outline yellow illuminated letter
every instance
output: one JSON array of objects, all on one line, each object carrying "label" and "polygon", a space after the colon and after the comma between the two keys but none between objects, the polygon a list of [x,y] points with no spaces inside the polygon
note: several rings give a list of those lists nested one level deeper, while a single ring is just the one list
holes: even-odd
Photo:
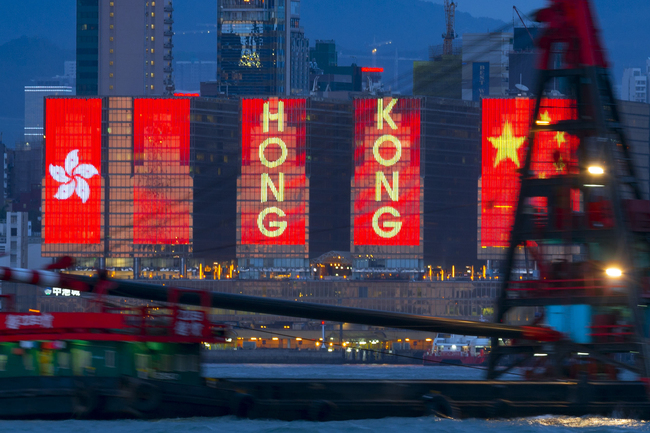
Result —
[{"label": "yellow illuminated letter", "polygon": [[263,114],[263,132],[269,132],[269,121],[278,121],[278,131],[283,133],[284,129],[284,101],[278,101],[278,112],[274,114],[270,114],[270,103],[268,102],[264,103]]},{"label": "yellow illuminated letter", "polygon": [[[273,137],[265,140],[260,144],[259,149],[259,158],[262,164],[269,168],[274,168],[283,164],[286,159],[288,154],[288,150],[286,145],[283,140],[277,137]],[[264,153],[266,148],[270,144],[276,144],[280,146],[281,150],[281,155],[278,159],[274,161],[270,161],[266,158]]]},{"label": "yellow illuminated letter", "polygon": [[[385,214],[389,214],[396,218],[400,218],[401,216],[399,212],[394,208],[389,206],[385,206],[378,209],[373,216],[372,221],[372,225],[373,229],[377,235],[383,238],[391,238],[397,235],[401,229],[402,225],[402,221],[385,221],[383,224],[384,228],[379,226],[379,220],[381,216]],[[385,228],[390,228],[390,230],[385,230]]]},{"label": "yellow illuminated letter", "polygon": [[279,187],[277,190],[275,186],[268,173],[262,173],[261,178],[261,203],[267,202],[267,190],[269,187],[273,195],[278,202],[284,202],[284,173],[279,173],[279,182],[278,180]]},{"label": "yellow illuminated letter", "polygon": [[383,105],[383,100],[381,97],[378,101],[377,124],[377,130],[383,130],[383,122],[385,119],[391,129],[395,130],[397,127],[393,120],[390,116],[391,111],[399,99],[392,99],[384,110]]},{"label": "yellow illuminated letter", "polygon": [[381,194],[382,184],[392,201],[399,201],[399,172],[393,172],[392,176],[393,178],[393,186],[391,187],[385,175],[381,170],[376,173],[376,187],[375,185],[376,193],[376,201],[381,201]]},{"label": "yellow illuminated letter", "polygon": [[[402,146],[400,141],[397,137],[390,135],[383,135],[376,140],[373,147],[373,154],[377,162],[385,166],[392,166],[400,160],[402,151]],[[391,159],[387,160],[382,157],[379,151],[382,144],[387,141],[389,141],[393,143],[396,149],[395,155]]]},{"label": "yellow illuminated letter", "polygon": [[265,217],[269,214],[275,214],[280,217],[285,217],[286,215],[282,210],[276,207],[270,207],[263,210],[259,215],[257,219],[257,224],[260,231],[264,236],[271,237],[277,237],[283,234],[287,227],[287,221],[272,221],[268,223],[268,227],[276,228],[272,230],[267,229],[264,225],[264,221]]}]

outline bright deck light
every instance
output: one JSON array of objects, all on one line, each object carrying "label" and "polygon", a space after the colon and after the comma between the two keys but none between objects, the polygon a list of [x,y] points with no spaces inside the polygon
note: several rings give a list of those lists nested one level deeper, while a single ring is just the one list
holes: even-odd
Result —
[{"label": "bright deck light", "polygon": [[604,170],[602,167],[598,166],[590,166],[589,168],[588,166],[588,171],[590,174],[599,175],[604,174]]},{"label": "bright deck light", "polygon": [[614,267],[606,269],[606,275],[613,278],[617,278],[622,276],[622,271],[618,268],[612,268]]}]

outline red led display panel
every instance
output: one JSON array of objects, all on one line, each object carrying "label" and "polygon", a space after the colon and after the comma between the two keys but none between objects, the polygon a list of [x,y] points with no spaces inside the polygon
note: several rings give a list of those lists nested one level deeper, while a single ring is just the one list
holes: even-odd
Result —
[{"label": "red led display panel", "polygon": [[355,143],[354,160],[355,166],[353,196],[354,230],[354,245],[397,245],[418,246],[420,241],[420,100],[405,98],[384,98],[382,99],[358,99],[354,100],[355,112]]},{"label": "red led display panel", "polygon": [[189,244],[191,236],[191,212],[193,184],[189,172],[190,140],[189,135],[190,99],[152,98],[151,99],[134,99],[133,139],[134,143],[134,191],[133,240],[134,244]]},{"label": "red led display panel", "polygon": [[305,245],[306,219],[306,184],[305,161],[306,129],[306,99],[243,99],[242,104],[242,165],[238,196],[238,208],[241,231],[240,244],[257,245]]},{"label": "red led display panel", "polygon": [[[497,99],[486,98],[482,100],[482,180],[481,203],[482,210],[481,229],[481,245],[485,247],[504,247],[508,245],[519,195],[519,169],[523,167],[528,147],[528,137],[531,120],[534,113],[535,100],[523,98]],[[577,137],[561,132],[541,132],[536,135],[530,170],[539,178],[546,178],[575,172],[577,168],[576,152],[579,142]],[[575,101],[564,99],[546,99],[541,102],[538,124],[550,124],[575,118]],[[541,208],[546,207],[541,197],[537,204]]]},{"label": "red led display panel", "polygon": [[47,98],[45,104],[46,114],[45,125],[46,147],[45,152],[44,213],[43,238],[46,244],[96,244],[101,242],[101,213],[102,193],[101,170],[101,139],[102,99],[83,99]]}]

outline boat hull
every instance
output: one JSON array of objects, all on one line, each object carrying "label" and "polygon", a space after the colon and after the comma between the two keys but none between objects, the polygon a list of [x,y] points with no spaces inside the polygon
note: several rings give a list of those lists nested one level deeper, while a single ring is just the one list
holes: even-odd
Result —
[{"label": "boat hull", "polygon": [[468,356],[446,355],[440,355],[438,356],[425,354],[423,358],[423,364],[428,366],[441,365],[459,365],[478,366],[482,366],[487,365],[487,356]]}]

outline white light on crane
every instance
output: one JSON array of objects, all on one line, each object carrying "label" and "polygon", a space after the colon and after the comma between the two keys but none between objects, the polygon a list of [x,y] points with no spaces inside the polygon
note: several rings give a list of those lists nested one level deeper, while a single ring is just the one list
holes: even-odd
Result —
[{"label": "white light on crane", "polygon": [[588,167],[588,172],[591,174],[597,175],[601,175],[604,174],[604,170],[602,167],[598,166],[592,166]]},{"label": "white light on crane", "polygon": [[608,277],[614,278],[618,278],[622,276],[622,272],[621,269],[614,267],[609,267],[611,268],[607,268],[605,272]]}]

